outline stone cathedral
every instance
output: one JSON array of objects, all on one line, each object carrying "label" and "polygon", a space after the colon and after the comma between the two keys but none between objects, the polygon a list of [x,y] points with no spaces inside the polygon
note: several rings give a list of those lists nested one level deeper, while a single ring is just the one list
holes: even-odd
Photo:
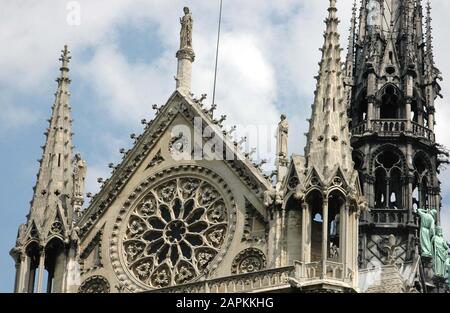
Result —
[{"label": "stone cathedral", "polygon": [[288,155],[288,118],[282,114],[277,133],[276,169],[271,176],[261,170],[261,164],[252,160],[252,153],[241,148],[242,143],[223,127],[224,117],[215,117],[216,105],[204,106],[205,94],[197,98],[191,93],[192,66],[195,58],[193,39],[193,15],[187,7],[181,20],[180,48],[176,54],[178,61],[175,90],[163,106],[154,106],[155,116],[152,121],[142,120],[146,130],[140,135],[131,135],[135,145],[129,150],[120,150],[124,157],[119,165],[110,164],[112,176],[101,182],[101,190],[85,204],[84,180],[88,169],[80,154],[74,154],[72,145],[69,64],[71,57],[67,45],[62,52],[58,84],[30,210],[25,224],[20,225],[16,244],[10,253],[16,264],[15,293],[46,292],[112,293],[149,292],[354,292],[449,293],[448,275],[450,259],[440,224],[441,197],[438,172],[448,153],[435,139],[435,100],[440,94],[441,73],[434,64],[430,4],[424,8],[421,0],[362,0],[359,13],[354,3],[347,55],[341,59],[336,0],[330,0],[317,82],[304,155]]}]

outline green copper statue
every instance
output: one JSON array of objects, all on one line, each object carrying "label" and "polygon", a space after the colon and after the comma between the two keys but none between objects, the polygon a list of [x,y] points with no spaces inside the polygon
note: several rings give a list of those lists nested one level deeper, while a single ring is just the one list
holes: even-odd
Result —
[{"label": "green copper statue", "polygon": [[423,209],[418,209],[417,212],[420,217],[420,235],[421,255],[424,257],[433,257],[433,248],[431,240],[435,233],[435,220],[438,212],[434,209],[430,211]]},{"label": "green copper statue", "polygon": [[436,235],[432,238],[433,248],[434,246],[433,256],[435,275],[439,277],[444,277],[447,270],[447,265],[448,251],[449,247],[445,239],[443,238],[442,227],[438,226],[436,229]]},{"label": "green copper statue", "polygon": [[450,255],[447,259],[446,265],[447,269],[447,274],[448,278],[446,279],[448,279],[449,289],[450,291]]}]

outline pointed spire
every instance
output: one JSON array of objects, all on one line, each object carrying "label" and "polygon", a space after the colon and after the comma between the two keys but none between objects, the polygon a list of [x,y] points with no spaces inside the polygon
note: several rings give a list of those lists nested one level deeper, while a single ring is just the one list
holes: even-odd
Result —
[{"label": "pointed spire", "polygon": [[427,59],[430,63],[430,65],[434,65],[434,58],[432,40],[433,42],[432,32],[432,28],[431,23],[432,19],[431,14],[431,5],[430,1],[428,1],[426,11],[427,9],[426,26],[426,51]]},{"label": "pointed spire", "polygon": [[358,43],[361,44],[361,42],[365,40],[366,26],[367,15],[366,8],[367,4],[367,0],[361,0],[360,3],[360,9],[359,24],[358,39]]},{"label": "pointed spire", "polygon": [[[56,80],[58,84],[57,90],[55,94],[55,101],[52,107],[52,114],[49,120],[50,125],[46,132],[46,142],[43,148],[43,155],[40,161],[40,166],[30,211],[28,225],[32,225],[31,221],[35,223],[41,231],[46,231],[57,216],[71,216],[70,208],[66,206],[67,202],[66,199],[71,197],[73,180],[72,177],[72,137],[71,126],[72,122],[69,101],[70,94],[69,89],[70,82],[68,66],[71,58],[70,53],[67,46],[64,46],[59,60],[61,61],[60,74]],[[39,236],[43,239],[48,234],[44,233]],[[57,212],[62,209],[66,212]],[[68,224],[70,221],[63,221]]]},{"label": "pointed spire", "polygon": [[193,22],[193,18],[189,8],[184,6],[184,16],[180,20],[181,27],[180,36],[180,48],[176,55],[178,62],[177,76],[175,77],[176,83],[176,89],[186,95],[189,95],[191,90],[192,63],[194,62],[195,58],[195,54],[193,48],[192,42]]},{"label": "pointed spire", "polygon": [[348,127],[346,101],[344,101],[344,90],[343,77],[341,69],[341,60],[338,27],[339,21],[337,17],[336,0],[330,0],[330,5],[328,9],[329,14],[325,21],[326,27],[323,46],[318,79],[315,94],[314,103],[312,107],[312,115],[309,132],[307,136],[307,144],[305,150],[305,154],[308,169],[315,168],[321,175],[328,176],[332,170],[339,166],[343,171],[349,171],[353,168],[351,158],[350,138]]},{"label": "pointed spire", "polygon": [[349,80],[353,77],[353,73],[355,57],[356,27],[356,15],[357,7],[356,0],[354,0],[352,11],[352,16],[350,24],[349,35],[349,39],[347,55],[346,62],[346,75]]}]

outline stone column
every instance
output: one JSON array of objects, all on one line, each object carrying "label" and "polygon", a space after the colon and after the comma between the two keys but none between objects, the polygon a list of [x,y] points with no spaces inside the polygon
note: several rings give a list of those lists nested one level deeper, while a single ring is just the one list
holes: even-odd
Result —
[{"label": "stone column", "polygon": [[434,132],[434,124],[435,120],[434,113],[435,115],[435,110],[434,106],[430,106],[428,110],[428,128],[432,131]]},{"label": "stone column", "polygon": [[341,223],[339,231],[340,236],[339,240],[340,240],[339,250],[340,249],[339,253],[340,253],[341,262],[343,265],[343,273],[345,279],[347,272],[347,262],[348,258],[347,251],[347,247],[349,243],[347,241],[349,237],[348,231],[349,233],[350,229],[348,226],[348,220],[349,208],[350,204],[348,199],[347,198],[345,202],[342,206],[340,210],[340,223]]},{"label": "stone column", "polygon": [[307,218],[308,214],[308,204],[306,203],[302,203],[302,231],[301,246],[300,257],[300,261],[305,263],[309,262],[309,257],[307,261],[306,254],[306,250],[308,249],[307,240],[309,237],[307,232],[308,228],[308,222]]},{"label": "stone column", "polygon": [[42,293],[43,287],[43,277],[45,269],[45,249],[43,248],[40,253],[39,263],[38,268],[38,278],[37,293]]},{"label": "stone column", "polygon": [[412,132],[411,114],[411,108],[412,98],[407,98],[406,102],[406,106],[405,110],[406,114],[406,131],[411,132]]},{"label": "stone column", "polygon": [[21,262],[16,260],[15,263],[15,270],[16,268],[15,276],[14,291],[15,293],[19,293],[20,291],[21,271]]},{"label": "stone column", "polygon": [[414,216],[412,213],[413,203],[412,198],[413,200],[413,188],[414,176],[410,176],[408,174],[405,178],[406,185],[405,187],[406,191],[403,195],[404,200],[402,204],[403,208],[403,209],[408,208],[408,223],[413,225],[414,221]]},{"label": "stone column", "polygon": [[185,95],[189,95],[191,89],[192,67],[192,63],[195,57],[194,51],[190,48],[183,48],[177,52],[176,56],[178,60],[178,64],[176,80],[176,89],[182,91]]},{"label": "stone column", "polygon": [[418,123],[422,126],[424,126],[424,118],[423,111],[420,107],[418,110],[418,115],[417,119]]},{"label": "stone column", "polygon": [[368,100],[367,111],[367,128],[368,130],[372,130],[372,120],[376,119],[374,107],[375,103],[375,97],[373,96],[369,97],[368,96],[367,102]]},{"label": "stone column", "polygon": [[328,254],[329,247],[328,246],[328,198],[324,198],[323,203],[323,216],[322,243],[322,272],[323,278],[326,278],[326,265]]}]

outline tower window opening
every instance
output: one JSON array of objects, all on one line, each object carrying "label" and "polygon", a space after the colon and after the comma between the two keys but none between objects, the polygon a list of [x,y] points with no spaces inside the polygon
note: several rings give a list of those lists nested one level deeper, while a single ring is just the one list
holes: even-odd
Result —
[{"label": "tower window opening", "polygon": [[376,165],[375,178],[375,206],[379,209],[402,209],[402,198],[403,190],[401,169],[402,167],[402,163],[399,155],[388,150],[385,150],[378,155],[375,160]]},{"label": "tower window opening", "polygon": [[310,232],[311,243],[310,258],[311,262],[316,262],[322,260],[322,252],[323,230],[323,200],[321,192],[314,192],[308,196],[306,201],[307,201],[310,212],[311,225]]},{"label": "tower window opening", "polygon": [[399,97],[396,92],[396,89],[392,86],[387,86],[384,94],[381,99],[380,114],[380,119],[396,119],[401,118],[402,114],[402,110],[401,110]]},{"label": "tower window opening", "polygon": [[341,211],[345,203],[343,196],[338,192],[333,192],[329,198],[328,203],[328,238],[327,242],[328,254],[327,258],[333,261],[339,262],[341,260],[340,249],[341,225]]}]

